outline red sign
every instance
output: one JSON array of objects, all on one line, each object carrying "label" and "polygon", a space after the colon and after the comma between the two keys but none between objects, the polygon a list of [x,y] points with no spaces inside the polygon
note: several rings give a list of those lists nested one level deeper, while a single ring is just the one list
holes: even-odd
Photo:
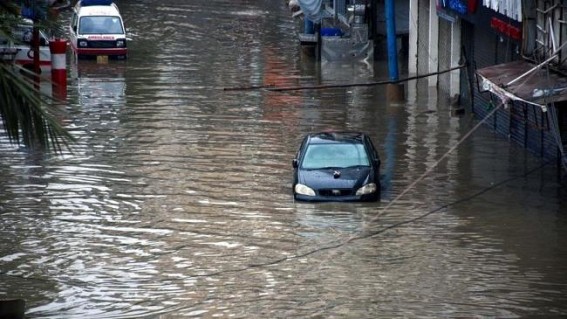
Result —
[{"label": "red sign", "polygon": [[115,40],[115,37],[113,36],[97,35],[93,35],[95,36],[88,36],[87,39],[90,40]]},{"label": "red sign", "polygon": [[520,40],[522,35],[522,33],[521,29],[510,24],[498,18],[494,17],[492,17],[490,22],[490,26],[498,32],[511,38],[515,40]]},{"label": "red sign", "polygon": [[468,0],[468,7],[469,13],[475,13],[478,5],[478,1],[480,0]]}]

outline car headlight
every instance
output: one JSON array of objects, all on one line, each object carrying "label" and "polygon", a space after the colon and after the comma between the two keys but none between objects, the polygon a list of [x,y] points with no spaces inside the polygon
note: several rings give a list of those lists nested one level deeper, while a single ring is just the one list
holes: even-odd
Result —
[{"label": "car headlight", "polygon": [[315,196],[315,194],[314,190],[307,186],[302,184],[296,184],[294,188],[295,193],[297,194],[309,196]]},{"label": "car headlight", "polygon": [[81,47],[87,47],[88,45],[88,41],[84,40],[79,40],[78,42],[78,46]]},{"label": "car headlight", "polygon": [[374,183],[369,183],[358,189],[356,193],[356,196],[358,196],[375,193],[377,189],[377,185]]},{"label": "car headlight", "polygon": [[116,42],[116,46],[119,47],[125,47],[125,40],[117,40]]}]

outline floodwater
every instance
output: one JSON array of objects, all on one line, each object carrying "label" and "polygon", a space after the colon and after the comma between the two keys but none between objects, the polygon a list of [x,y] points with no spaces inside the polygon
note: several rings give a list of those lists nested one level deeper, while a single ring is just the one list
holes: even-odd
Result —
[{"label": "floodwater", "polygon": [[[467,135],[477,122],[468,116],[452,117],[445,99],[412,82],[406,87],[407,103],[387,104],[384,86],[356,87],[275,92],[261,89],[231,90],[224,89],[266,86],[284,87],[376,81],[386,79],[385,63],[345,65],[325,64],[320,67],[300,52],[295,35],[297,27],[283,1],[176,0],[154,1],[119,1],[131,38],[129,60],[99,64],[93,61],[70,62],[67,114],[60,119],[78,140],[72,151],[59,156],[31,153],[9,144],[4,134],[0,134],[0,299],[25,298],[27,318],[371,318],[416,317],[503,318],[567,316],[567,202],[565,188],[559,184],[556,163],[548,164],[494,134],[484,126]],[[365,130],[374,140],[382,157],[382,200],[377,203],[295,203],[291,195],[291,160],[304,133],[327,129]]]}]

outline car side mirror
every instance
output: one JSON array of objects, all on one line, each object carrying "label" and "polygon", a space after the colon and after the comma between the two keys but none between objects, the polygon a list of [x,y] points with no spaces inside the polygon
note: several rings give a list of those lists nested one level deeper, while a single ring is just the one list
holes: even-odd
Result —
[{"label": "car side mirror", "polygon": [[75,33],[77,30],[77,26],[73,26],[72,29]]},{"label": "car side mirror", "polygon": [[294,159],[293,158],[292,163],[293,168],[297,168],[298,166],[298,160],[296,159]]},{"label": "car side mirror", "polygon": [[376,166],[380,167],[381,163],[381,160],[379,159],[374,159],[374,161],[376,165]]}]

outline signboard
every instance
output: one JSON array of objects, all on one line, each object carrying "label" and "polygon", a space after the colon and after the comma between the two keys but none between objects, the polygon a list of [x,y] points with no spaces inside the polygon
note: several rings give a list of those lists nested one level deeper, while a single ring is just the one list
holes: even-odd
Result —
[{"label": "signboard", "polygon": [[490,23],[491,28],[495,30],[497,32],[503,35],[511,38],[518,41],[521,40],[522,36],[522,31],[520,28],[513,25],[496,17],[492,17]]},{"label": "signboard", "polygon": [[438,10],[440,8],[452,11],[462,15],[466,15],[475,13],[477,8],[478,2],[480,0],[438,0]]}]

